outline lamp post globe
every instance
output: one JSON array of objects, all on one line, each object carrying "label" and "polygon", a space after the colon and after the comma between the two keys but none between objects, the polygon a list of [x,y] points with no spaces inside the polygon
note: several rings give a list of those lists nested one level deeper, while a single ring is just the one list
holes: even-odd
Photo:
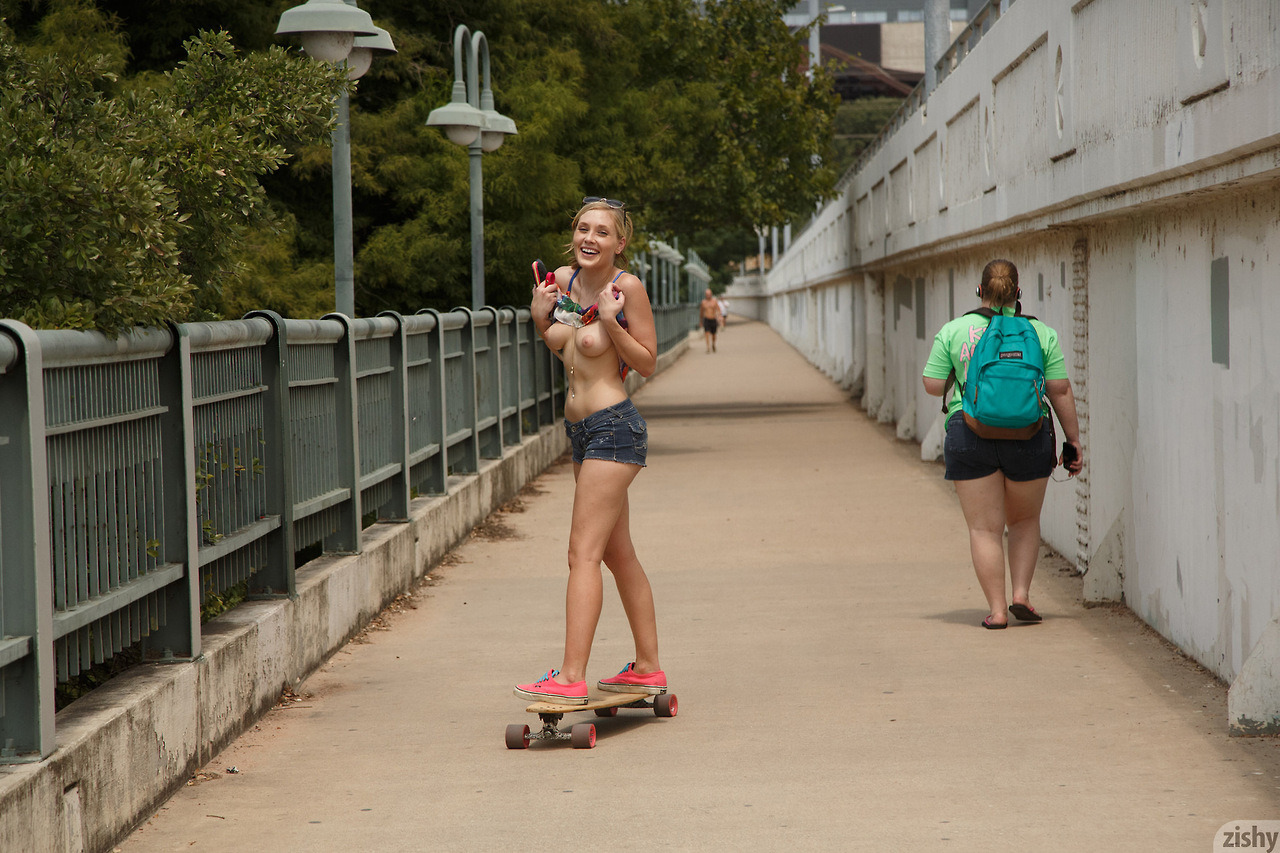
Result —
[{"label": "lamp post globe", "polygon": [[356,36],[375,36],[377,29],[368,13],[341,0],[309,0],[282,13],[275,31],[277,35],[296,34],[300,36],[304,50],[309,56],[334,64],[344,60],[351,50]]},{"label": "lamp post globe", "polygon": [[356,36],[351,50],[346,59],[348,70],[347,74],[348,79],[355,80],[363,76],[370,68],[375,55],[381,53],[397,53],[389,33],[384,29],[375,26],[376,34],[372,36]]},{"label": "lamp post globe", "polygon": [[460,79],[454,82],[453,100],[448,104],[434,109],[430,112],[426,124],[430,126],[440,127],[446,134],[450,141],[464,147],[471,145],[479,135],[485,122],[484,115],[476,108],[467,103],[466,86]]},{"label": "lamp post globe", "polygon": [[481,133],[481,146],[484,153],[489,153],[497,150],[503,143],[506,136],[517,134],[515,122],[510,118],[499,113],[492,108],[492,93],[486,90],[485,94],[490,102],[488,108],[483,110],[485,125]]}]

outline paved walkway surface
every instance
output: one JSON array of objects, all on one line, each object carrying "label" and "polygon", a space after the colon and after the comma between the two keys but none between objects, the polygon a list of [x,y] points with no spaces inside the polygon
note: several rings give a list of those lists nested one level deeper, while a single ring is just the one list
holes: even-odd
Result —
[{"label": "paved walkway surface", "polygon": [[[415,590],[218,757],[118,849],[125,851],[459,851],[512,849],[1210,851],[1220,825],[1280,817],[1280,743],[1227,736],[1224,687],[1120,609],[1082,607],[1079,582],[1062,559],[1045,551],[1032,592],[1046,622],[997,632],[978,627],[986,609],[972,570],[960,508],[940,469],[863,412],[765,325],[738,321],[725,330],[716,354],[705,354],[701,342],[635,396],[651,427],[650,464],[630,490],[633,535],[656,591],[664,666],[680,704],[673,720],[634,710],[598,722],[599,744],[591,751],[546,744],[515,752],[503,746],[506,724],[533,722],[510,688],[558,664],[561,646],[566,542],[573,486],[571,466],[562,460],[481,527]],[[609,584],[589,678],[610,676],[633,656],[625,620]]]}]

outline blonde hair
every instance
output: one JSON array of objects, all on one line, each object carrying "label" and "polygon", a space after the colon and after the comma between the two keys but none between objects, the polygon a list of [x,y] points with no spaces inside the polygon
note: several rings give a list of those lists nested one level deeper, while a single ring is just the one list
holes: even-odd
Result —
[{"label": "blonde hair", "polygon": [[991,301],[994,305],[1005,306],[1014,304],[1020,296],[1017,268],[1012,262],[1004,259],[997,259],[988,263],[983,269],[980,287],[980,296]]},{"label": "blonde hair", "polygon": [[[616,232],[623,244],[623,249],[615,257],[614,264],[621,269],[627,269],[629,264],[626,247],[630,245],[633,234],[633,227],[631,219],[625,208],[615,208],[602,199],[584,204],[573,218],[571,225],[571,233],[576,231],[580,220],[587,212],[594,210],[603,210],[611,215],[615,223]],[[578,265],[574,254],[572,238],[565,246],[565,254],[573,258],[570,265],[576,269]]]}]

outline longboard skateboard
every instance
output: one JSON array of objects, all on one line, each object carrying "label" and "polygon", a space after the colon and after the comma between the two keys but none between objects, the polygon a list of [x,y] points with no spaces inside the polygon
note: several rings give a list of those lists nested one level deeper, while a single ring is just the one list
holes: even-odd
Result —
[{"label": "longboard skateboard", "polygon": [[507,727],[505,737],[508,749],[526,749],[532,741],[569,741],[575,749],[592,749],[596,742],[596,726],[589,722],[575,724],[567,732],[559,727],[565,713],[592,711],[599,717],[612,717],[617,715],[619,707],[652,709],[657,717],[673,717],[677,715],[678,705],[676,696],[670,692],[653,695],[641,693],[602,693],[589,697],[587,704],[566,704],[543,701],[535,702],[526,708],[527,712],[538,714],[542,724],[541,731],[531,732],[529,725],[512,724]]}]

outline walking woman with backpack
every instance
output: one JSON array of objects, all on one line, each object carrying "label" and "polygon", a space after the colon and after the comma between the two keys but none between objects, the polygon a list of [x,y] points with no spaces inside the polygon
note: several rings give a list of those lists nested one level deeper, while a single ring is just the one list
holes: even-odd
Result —
[{"label": "walking woman with backpack", "polygon": [[[1074,397],[1056,331],[1034,318],[1022,316],[1017,267],[1009,260],[997,259],[985,266],[977,292],[983,306],[949,322],[937,333],[922,376],[928,394],[942,398],[946,415],[945,478],[954,482],[969,533],[972,562],[990,611],[981,624],[988,629],[1006,629],[1010,615],[1022,622],[1042,621],[1028,597],[1040,546],[1040,515],[1050,475],[1060,460],[1071,477],[1082,469],[1082,456]],[[1063,457],[1058,458],[1051,407],[1064,433]],[[1006,598],[1004,533],[1008,531],[1008,571],[1012,595]],[[960,390],[947,399],[953,378]]]}]

